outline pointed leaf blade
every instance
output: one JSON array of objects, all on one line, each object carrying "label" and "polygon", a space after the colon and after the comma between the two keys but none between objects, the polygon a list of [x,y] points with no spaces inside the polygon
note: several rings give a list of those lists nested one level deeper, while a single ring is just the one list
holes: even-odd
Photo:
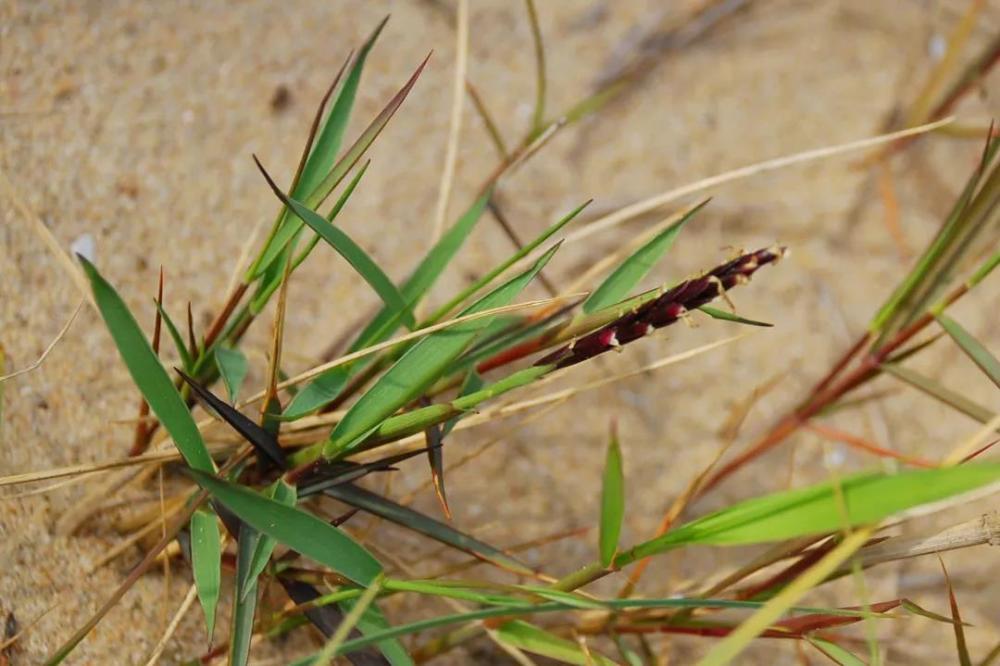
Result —
[{"label": "pointed leaf blade", "polygon": [[360,585],[369,585],[382,571],[381,564],[366,550],[344,532],[324,521],[299,509],[287,506],[244,487],[234,485],[203,473],[191,471],[195,480],[247,524],[308,557],[312,558]]},{"label": "pointed leaf blade", "polygon": [[226,387],[230,402],[235,402],[243,382],[248,372],[249,365],[245,356],[239,349],[219,346],[215,351],[215,361],[221,377]]},{"label": "pointed leaf blade", "polygon": [[1000,388],[1000,363],[992,353],[957,322],[946,315],[938,314],[936,320],[962,350],[996,385]]},{"label": "pointed leaf blade", "polygon": [[648,274],[660,259],[671,247],[685,224],[702,208],[709,202],[707,198],[682,216],[680,220],[669,226],[637,250],[616,268],[594,291],[583,304],[582,309],[587,314],[615,304],[626,298],[631,290]]},{"label": "pointed leaf blade", "polygon": [[167,374],[135,319],[117,292],[87,259],[78,255],[92,288],[96,304],[131,375],[152,410],[171,436],[187,464],[193,469],[212,472],[215,466],[189,410]]},{"label": "pointed leaf blade", "polygon": [[274,192],[283,203],[291,209],[294,214],[307,224],[355,268],[358,273],[369,283],[390,309],[401,314],[404,323],[411,329],[415,323],[412,312],[393,283],[367,253],[345,233],[320,215],[296,200],[289,197],[280,190],[258,161],[258,166]]},{"label": "pointed leaf blade", "polygon": [[610,566],[617,551],[624,513],[624,478],[621,452],[617,434],[613,429],[607,450],[603,480],[599,537],[599,550],[602,563],[605,567]]},{"label": "pointed leaf blade", "polygon": [[191,518],[191,549],[193,576],[199,600],[204,612],[209,643],[213,640],[217,606],[219,600],[221,581],[221,558],[220,533],[216,516],[208,510],[198,508]]},{"label": "pointed leaf blade", "polygon": [[[841,530],[845,527],[875,523],[906,509],[936,501],[1000,481],[1000,463],[981,463],[951,467],[908,471],[896,474],[861,474],[842,479],[837,487],[831,482],[754,498],[681,526],[662,536],[635,547],[615,557],[615,566],[623,566],[636,560],[687,544],[731,545],[761,543]],[[846,510],[846,517],[842,510],[841,497]]]}]

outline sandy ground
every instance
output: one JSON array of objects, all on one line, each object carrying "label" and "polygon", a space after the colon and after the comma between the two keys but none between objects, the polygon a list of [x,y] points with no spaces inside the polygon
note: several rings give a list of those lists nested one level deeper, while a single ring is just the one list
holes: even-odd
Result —
[{"label": "sandy ground", "polygon": [[[200,3],[14,2],[0,2],[0,167],[25,205],[42,219],[64,248],[85,234],[93,238],[99,265],[144,323],[150,322],[157,267],[167,271],[167,307],[177,314],[191,300],[200,326],[214,309],[249,229],[276,209],[249,157],[255,151],[275,174],[290,175],[314,106],[340,61],[388,11],[393,16],[367,70],[351,133],[355,134],[433,47],[433,59],[408,101],[372,151],[373,164],[343,219],[348,230],[396,277],[402,277],[427,245],[445,142],[454,50],[447,3],[393,2]],[[853,226],[846,221],[866,177],[841,158],[769,174],[715,190],[713,203],[685,233],[656,279],[676,278],[718,262],[734,246],[749,248],[781,241],[793,249],[792,258],[734,295],[742,313],[778,324],[711,355],[579,397],[540,420],[456,435],[449,449],[454,458],[495,437],[501,442],[449,479],[456,523],[503,547],[594,522],[608,419],[618,417],[627,465],[629,518],[623,539],[633,541],[651,532],[667,503],[714,454],[727,409],[776,372],[788,374],[752,413],[740,441],[748,441],[796,399],[860,330],[906,267],[874,201]],[[767,158],[875,134],[896,101],[910,99],[929,67],[929,46],[956,23],[963,2],[762,1],[709,39],[659,62],[639,84],[597,117],[566,131],[504,186],[501,197],[518,231],[528,237],[587,197],[605,211],[690,181]],[[105,330],[87,307],[41,368],[4,385],[0,471],[3,475],[122,457],[132,429],[113,420],[133,417],[137,396]],[[0,613],[26,625],[52,607],[11,652],[11,664],[37,664],[97,607],[140,556],[137,548],[93,573],[90,566],[121,538],[109,516],[89,522],[73,537],[54,537],[53,522],[78,502],[89,486],[77,484],[47,494],[0,503]],[[63,325],[82,297],[5,192],[0,198],[0,333],[9,371],[32,363]],[[592,89],[593,82],[665,11],[681,12],[688,3],[586,1],[538,4],[550,62],[550,109],[563,109]],[[520,2],[473,1],[469,72],[511,143],[529,122],[534,88],[530,35]],[[302,369],[374,299],[343,262],[321,247],[292,284],[287,342],[289,370]],[[188,572],[176,569],[167,587],[161,574],[146,575],[71,657],[73,664],[141,664],[188,588]],[[975,160],[978,143],[937,137],[920,143],[895,168],[902,224],[911,248],[919,248],[931,234]],[[840,415],[831,422],[915,455],[938,456],[976,426],[905,389],[870,411]],[[692,510],[699,514],[743,497],[822,477],[830,464],[850,470],[873,462],[805,435],[741,473]],[[946,555],[975,655],[981,658],[998,637],[997,550],[985,548]],[[721,323],[707,322],[634,346],[625,354],[577,369],[566,380],[581,384],[732,333]],[[947,612],[939,564],[929,559],[884,567],[866,579],[872,600],[909,596],[933,610]],[[880,628],[892,663],[935,663],[954,659],[949,627],[912,617]],[[746,560],[751,550],[698,549],[658,560],[645,579],[644,594],[662,594]],[[451,212],[464,206],[495,161],[481,124],[467,105]],[[435,296],[439,299],[510,250],[494,224],[485,221]],[[997,394],[961,356],[943,347],[920,367],[988,405]],[[565,247],[547,272],[559,284],[641,226]],[[525,552],[527,561],[564,573],[593,556],[593,535]],[[424,571],[434,570],[439,549],[391,527],[376,526],[375,540]],[[955,311],[964,324],[993,343],[1000,342],[986,315],[998,305],[991,285]],[[205,648],[200,615],[194,608],[165,652],[163,664],[193,657]],[[957,109],[963,120],[982,123],[997,110],[995,77]],[[689,663],[709,645],[693,638],[658,642],[673,663]],[[985,501],[927,518],[919,528],[951,525],[996,505]],[[793,663],[791,646],[766,643],[745,658],[756,663]],[[455,663],[507,663],[489,642],[454,656]],[[256,651],[258,659],[302,653],[312,640],[300,633],[292,641]],[[393,488],[400,496],[425,480],[424,463],[407,465]],[[975,45],[1000,28],[995,2],[974,32]],[[249,338],[259,383],[268,325]],[[805,601],[850,601],[857,591],[847,583]],[[393,617],[420,617],[446,608],[388,606]],[[156,499],[152,487],[125,495],[132,502]],[[281,87],[291,94],[280,110],[271,103]],[[433,512],[433,499],[424,491],[417,503]]]}]

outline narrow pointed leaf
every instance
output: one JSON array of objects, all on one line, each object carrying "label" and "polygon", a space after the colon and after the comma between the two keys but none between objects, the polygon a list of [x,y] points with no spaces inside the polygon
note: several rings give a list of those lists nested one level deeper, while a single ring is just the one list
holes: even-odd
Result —
[{"label": "narrow pointed leaf", "polygon": [[[954,622],[952,618],[933,612],[920,606],[908,599],[903,599],[901,606],[908,612],[935,621],[951,625]],[[966,624],[965,626],[970,626]]]},{"label": "narrow pointed leaf", "polygon": [[193,363],[187,347],[177,327],[161,303],[155,303],[162,320],[165,324],[173,342],[182,366],[186,371],[190,371]]},{"label": "narrow pointed leaf", "polygon": [[[294,250],[294,241],[298,236],[298,232],[280,252],[281,261],[272,261],[270,266],[265,268],[260,278],[257,290],[250,304],[250,312],[260,313],[270,298],[280,287],[285,277],[285,264],[288,254]],[[326,217],[327,221],[332,223],[340,213],[354,192],[360,181],[366,172],[370,162],[366,162],[357,172]],[[298,256],[294,258],[291,269],[293,272],[305,260],[316,246],[321,238],[318,234],[314,234],[312,239]],[[300,223],[299,219],[293,215],[295,223]]]},{"label": "narrow pointed leaf", "polygon": [[996,385],[1000,388],[1000,362],[977,340],[966,330],[954,320],[943,314],[937,315],[937,321],[963,351]]},{"label": "narrow pointed leaf", "polygon": [[348,235],[321,216],[304,205],[284,194],[257,161],[258,166],[274,192],[297,216],[307,224],[351,264],[393,311],[401,313],[403,322],[411,329],[414,324],[413,314],[392,282],[371,258]]},{"label": "narrow pointed leaf", "polygon": [[325,494],[347,504],[397,524],[509,570],[523,574],[531,574],[530,569],[520,562],[499,550],[446,524],[407,507],[398,504],[384,497],[350,484],[342,484],[323,490]]},{"label": "narrow pointed leaf", "polygon": [[[332,431],[323,453],[327,458],[347,452],[372,432],[388,417],[405,405],[418,398],[447,370],[449,366],[489,324],[493,317],[483,317],[441,330],[419,340],[365,393],[357,401]],[[507,305],[514,299],[551,258],[558,249],[558,244],[543,255],[531,268],[500,286],[463,311],[460,317]]]},{"label": "narrow pointed leaf", "polygon": [[217,606],[219,600],[221,580],[221,558],[220,533],[216,516],[208,510],[199,509],[191,516],[191,550],[193,575],[199,600],[204,612],[209,645],[213,640]]},{"label": "narrow pointed leaf", "polygon": [[661,258],[671,247],[683,226],[710,200],[706,199],[688,212],[679,220],[658,234],[637,250],[616,268],[594,291],[583,304],[582,309],[587,314],[615,304],[627,297],[630,291],[647,275]]},{"label": "narrow pointed leaf", "polygon": [[946,585],[948,592],[953,627],[955,638],[957,656],[960,666],[972,666],[972,661],[969,652],[966,638],[964,628],[956,596],[949,576],[942,560],[940,560],[942,569],[944,573]]},{"label": "narrow pointed leaf", "polygon": [[[491,192],[486,192],[467,210],[429,252],[400,289],[403,298],[413,307],[420,302],[450,263],[481,217]],[[352,365],[333,368],[314,379],[290,402],[284,417],[292,419],[298,418],[324,406],[336,397],[359,365]],[[349,353],[386,340],[399,326],[399,316],[386,305],[372,320],[350,346]]]},{"label": "narrow pointed leaf", "polygon": [[316,139],[295,190],[296,196],[307,196],[313,192],[333,166],[356,99],[361,77],[367,58],[388,20],[386,15],[359,50],[346,79]]},{"label": "narrow pointed leaf", "polygon": [[245,356],[238,348],[220,347],[216,348],[214,356],[218,370],[227,390],[228,397],[230,402],[235,402],[243,382],[248,372],[249,365]]},{"label": "narrow pointed leaf", "polygon": [[78,255],[92,288],[96,304],[133,379],[154,413],[174,440],[176,446],[188,465],[193,469],[212,472],[215,466],[188,408],[173,384],[135,319],[119,295],[88,260]]},{"label": "narrow pointed leaf", "polygon": [[760,327],[773,327],[773,324],[761,321],[746,318],[727,311],[707,306],[700,306],[699,310],[716,319],[737,323],[745,325]]},{"label": "narrow pointed leaf", "polygon": [[564,663],[582,666],[614,666],[615,662],[592,650],[589,654],[585,653],[579,644],[556,636],[524,621],[513,620],[502,625],[497,631],[498,638],[508,645]]},{"label": "narrow pointed leaf", "polygon": [[[265,568],[277,544],[277,540],[263,533],[253,549],[251,560],[244,573],[248,579],[257,579]],[[297,499],[295,487],[288,484],[283,479],[279,479],[269,488],[266,496],[288,507],[294,507]],[[249,580],[242,582],[241,588],[250,589]]]},{"label": "narrow pointed leaf", "polygon": [[257,424],[240,412],[220,399],[182,371],[178,370],[178,373],[197,395],[203,401],[210,407],[261,454],[265,456],[283,470],[286,466],[286,457],[275,436]]},{"label": "narrow pointed leaf", "polygon": [[[308,208],[318,208],[322,203],[358,162],[384,128],[409,93],[427,62],[426,58],[401,90],[394,96],[352,145],[314,187],[307,189],[303,186],[297,187],[294,193],[295,200],[301,199]],[[288,244],[302,229],[302,220],[287,218],[277,229],[257,264],[258,271],[250,276],[259,277],[261,271],[272,266],[275,260]],[[310,172],[310,181],[314,180]]]},{"label": "narrow pointed leaf", "polygon": [[347,578],[361,585],[368,585],[382,570],[380,563],[367,551],[344,532],[322,520],[297,508],[287,506],[244,487],[231,484],[204,473],[190,472],[196,481],[247,524],[302,554],[323,564]]},{"label": "narrow pointed leaf", "polygon": [[875,523],[906,509],[947,498],[1000,480],[1000,463],[979,463],[946,468],[908,471],[896,474],[861,474],[841,479],[838,490],[831,482],[754,498],[681,526],[662,536],[635,547],[615,557],[615,566],[623,566],[638,559],[690,544],[736,545],[768,542],[838,531],[848,526]]},{"label": "narrow pointed leaf", "polygon": [[619,538],[624,514],[624,478],[621,452],[616,432],[613,432],[607,450],[602,488],[601,508],[599,538],[599,550],[602,563],[605,567],[610,566],[618,547]]},{"label": "narrow pointed leaf", "polygon": [[314,191],[308,196],[307,201],[310,206],[318,206],[350,170],[357,163],[381,132],[409,94],[430,58],[429,53],[401,89],[394,96],[326,175]]},{"label": "narrow pointed leaf", "polygon": [[[245,666],[248,662],[258,595],[258,580],[247,575],[254,549],[259,539],[259,534],[252,526],[242,522],[239,529],[237,545],[236,576],[237,583],[234,587],[234,605],[230,631],[229,666]],[[241,582],[245,583],[248,587],[242,587]]]}]

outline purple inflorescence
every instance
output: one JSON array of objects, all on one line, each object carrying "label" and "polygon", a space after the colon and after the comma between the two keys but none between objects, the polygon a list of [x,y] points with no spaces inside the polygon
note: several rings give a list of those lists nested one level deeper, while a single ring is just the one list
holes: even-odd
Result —
[{"label": "purple inflorescence", "polygon": [[762,266],[776,262],[786,254],[785,247],[775,246],[744,254],[718,267],[699,277],[683,281],[661,295],[599,329],[578,339],[537,361],[535,365],[554,365],[558,368],[571,366],[650,334],[654,330],[674,323],[688,312],[708,303],[722,295],[734,286],[747,283],[755,271]]}]

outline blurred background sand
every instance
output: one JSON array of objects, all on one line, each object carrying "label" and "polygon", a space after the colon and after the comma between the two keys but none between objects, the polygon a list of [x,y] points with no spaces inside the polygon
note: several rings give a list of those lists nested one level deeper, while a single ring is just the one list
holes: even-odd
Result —
[{"label": "blurred background sand", "polygon": [[[249,156],[254,153],[285,183],[294,168],[314,107],[342,60],[388,12],[393,16],[370,59],[348,137],[356,135],[432,48],[435,53],[414,91],[371,151],[372,165],[342,218],[345,227],[396,279],[405,275],[427,247],[448,126],[454,47],[450,2],[0,2],[0,168],[26,206],[40,217],[64,247],[89,234],[100,267],[145,324],[151,325],[157,270],[165,267],[167,309],[179,314],[190,300],[199,327],[214,313],[247,233],[277,208]],[[650,534],[668,503],[713,456],[729,409],[778,372],[785,378],[752,412],[738,442],[747,442],[801,395],[860,331],[910,263],[886,228],[878,196],[862,195],[868,176],[845,157],[767,174],[711,191],[714,201],[687,229],[650,284],[713,266],[734,247],[753,248],[779,241],[792,247],[792,258],[732,295],[742,314],[777,324],[719,351],[670,369],[588,393],[526,425],[511,421],[457,435],[448,444],[451,461],[495,438],[500,442],[448,479],[456,525],[505,547],[594,523],[608,422],[617,416],[626,462],[629,516],[624,541]],[[500,199],[519,234],[526,238],[589,197],[598,213],[718,172],[780,155],[877,134],[891,109],[912,99],[933,63],[933,51],[964,11],[965,2],[758,1],[696,44],[657,55],[645,76],[597,116],[565,131],[503,186]],[[0,467],[2,475],[122,457],[131,442],[131,427],[113,422],[134,417],[138,397],[100,320],[86,307],[41,368],[4,385]],[[14,612],[22,627],[57,604],[18,644],[10,663],[36,664],[93,612],[141,555],[137,547],[92,574],[92,563],[121,539],[110,516],[89,522],[73,537],[54,537],[52,523],[84,495],[86,483],[0,505],[0,615]],[[553,113],[582,98],[660,24],[691,9],[693,2],[539,2]],[[79,303],[80,295],[7,194],[0,196],[0,336],[10,371],[36,360]],[[521,2],[472,0],[469,73],[511,144],[530,122],[535,83],[530,33]],[[292,283],[286,339],[287,370],[302,370],[375,300],[369,289],[329,250],[320,247]],[[918,251],[934,231],[975,162],[981,142],[932,136],[892,163],[908,249]],[[141,664],[187,590],[189,573],[176,565],[169,586],[160,573],[147,574],[77,650],[71,664]],[[831,422],[914,455],[938,457],[976,426],[907,389],[871,409],[840,415]],[[804,434],[735,477],[691,510],[698,515],[740,498],[863,466],[874,461]],[[998,637],[997,550],[985,547],[946,555],[975,655],[982,657]],[[693,330],[683,327],[574,371],[563,384],[602,378],[733,333],[732,327],[708,320]],[[908,597],[946,614],[939,563],[930,558],[880,568],[867,577],[871,600]],[[644,594],[661,594],[745,561],[752,549],[698,549],[657,559],[644,580]],[[893,663],[930,663],[954,659],[950,627],[912,617],[879,626]],[[450,218],[467,204],[496,161],[480,121],[467,103]],[[486,219],[434,294],[437,301],[510,252],[509,241]],[[558,284],[658,218],[653,217],[563,248],[546,273]],[[989,406],[997,393],[960,355],[942,345],[920,367]],[[439,548],[393,527],[360,520],[380,545],[425,573],[438,569]],[[524,552],[525,560],[561,574],[593,557],[594,533]],[[969,329],[995,345],[996,280],[954,312]],[[205,645],[200,611],[192,609],[165,653],[164,664],[198,656]],[[983,124],[998,111],[996,74],[956,108],[961,120]],[[301,654],[315,644],[307,629],[255,653],[260,660]],[[698,638],[659,641],[672,663],[689,663],[709,645]],[[794,648],[770,642],[757,644],[746,658],[756,663],[793,663]],[[261,381],[271,313],[249,338],[254,383]],[[453,654],[452,663],[508,663],[489,642]],[[951,525],[996,505],[986,501],[930,517],[919,528]],[[427,477],[421,460],[405,464],[392,485],[402,497]],[[1000,12],[994,1],[971,38],[974,48],[1000,30]],[[856,584],[849,581],[805,599],[811,604],[856,599]],[[392,618],[427,616],[446,607],[388,603]],[[153,486],[119,498],[134,502],[156,498]],[[435,512],[432,494],[422,491],[416,505]]]}]

